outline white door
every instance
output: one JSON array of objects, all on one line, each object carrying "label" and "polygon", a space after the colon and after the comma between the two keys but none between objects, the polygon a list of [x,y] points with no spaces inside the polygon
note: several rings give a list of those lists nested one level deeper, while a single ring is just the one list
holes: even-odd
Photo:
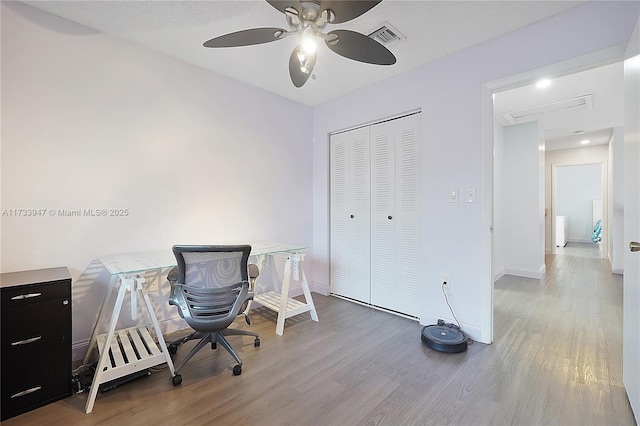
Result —
[{"label": "white door", "polygon": [[371,304],[414,316],[418,316],[418,286],[420,250],[419,177],[419,123],[417,114],[371,126]]},{"label": "white door", "polygon": [[370,301],[370,175],[369,128],[363,128],[331,136],[331,268],[331,292],[346,297],[367,303]]},{"label": "white door", "polygon": [[623,291],[623,382],[633,410],[637,419],[640,419],[640,260],[640,251],[631,252],[631,242],[640,243],[640,58],[636,41],[634,56],[626,60],[624,68],[625,90],[624,154],[625,158],[624,169],[624,241],[625,241]]},{"label": "white door", "polygon": [[395,126],[396,150],[396,214],[394,218],[396,225],[397,280],[396,287],[395,310],[417,317],[419,313],[419,289],[421,249],[420,180],[420,134],[419,115],[413,115],[396,121]]},{"label": "white door", "polygon": [[371,192],[371,303],[376,306],[392,309],[395,304],[396,264],[396,225],[397,221],[396,208],[395,138],[395,128],[393,120],[371,126],[371,157],[372,167]]}]

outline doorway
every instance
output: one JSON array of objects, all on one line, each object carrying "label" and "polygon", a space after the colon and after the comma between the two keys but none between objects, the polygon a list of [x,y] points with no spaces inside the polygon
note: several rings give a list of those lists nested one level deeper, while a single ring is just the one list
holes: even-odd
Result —
[{"label": "doorway", "polygon": [[[624,93],[622,64],[620,55],[612,52],[610,56],[604,59],[602,55],[597,55],[581,57],[483,85],[483,114],[486,120],[483,129],[484,151],[487,163],[493,165],[483,179],[489,190],[484,198],[488,205],[485,215],[492,236],[487,240],[491,261],[491,283],[495,283],[505,272],[503,261],[504,248],[500,240],[504,235],[501,222],[500,175],[500,148],[499,143],[503,126],[517,124],[516,120],[545,121],[542,117],[533,115],[526,118],[511,114],[512,122],[499,122],[506,119],[502,113],[513,112],[517,108],[498,110],[499,97],[503,94],[522,89],[514,98],[536,100],[536,83],[544,77],[554,76],[550,88],[559,87],[556,83],[565,79],[589,77],[589,72],[608,71],[614,72],[616,86],[613,91],[608,87],[608,93],[616,93],[621,99]],[[593,119],[582,128],[575,128],[561,140],[558,133],[554,131],[552,126],[575,125],[575,121],[567,120],[570,111],[555,111],[555,121],[553,125],[545,124],[545,139],[539,150],[549,153],[550,142],[558,144],[558,151],[569,152],[571,143],[578,148],[588,137],[592,152],[599,149],[605,153],[604,159],[566,161],[563,165],[575,165],[581,163],[603,163],[602,176],[608,176],[610,171],[621,164],[622,158],[607,157],[612,135],[622,128],[624,117],[622,108],[623,102],[613,102],[615,108],[607,108],[610,113],[608,120],[599,120]],[[551,217],[556,213],[552,210],[551,188],[546,188],[547,182],[551,182],[551,167],[547,168],[546,161],[540,166],[545,168],[544,176],[539,185],[545,188],[542,192],[544,199],[538,223],[528,226],[542,226],[544,230],[544,245],[545,255],[554,253],[551,243],[551,227],[555,224]],[[486,301],[490,307],[483,321],[483,326],[489,326],[493,331],[493,284],[491,284],[490,301]],[[588,99],[582,107],[582,114],[592,114],[598,105],[589,104]],[[603,202],[604,213],[610,207],[606,198]],[[611,181],[603,185],[608,188],[612,185]],[[603,230],[610,229],[604,222]],[[562,92],[563,96],[571,98],[566,92]],[[530,90],[524,96],[522,90]],[[607,251],[606,243],[601,246]],[[621,185],[621,181],[612,184]],[[580,91],[584,94],[590,91]],[[603,216],[603,222],[608,221]],[[602,136],[605,140],[599,141]]]},{"label": "doorway", "polygon": [[[551,228],[551,244],[553,253],[557,255],[573,255],[583,257],[605,258],[606,254],[604,249],[607,245],[607,232],[606,227],[607,221],[606,208],[608,197],[606,192],[607,182],[605,170],[607,163],[594,163],[592,164],[560,165],[552,164],[552,191],[551,216],[555,223]],[[553,161],[556,157],[551,154],[549,160]]]}]

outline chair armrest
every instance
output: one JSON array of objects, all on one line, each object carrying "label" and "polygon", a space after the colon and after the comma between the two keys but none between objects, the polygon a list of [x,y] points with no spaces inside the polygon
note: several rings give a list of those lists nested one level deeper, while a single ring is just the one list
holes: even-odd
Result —
[{"label": "chair armrest", "polygon": [[248,269],[249,282],[250,286],[249,287],[249,291],[252,292],[255,286],[255,281],[256,279],[259,275],[260,274],[258,266],[254,264],[248,264],[247,271]]}]

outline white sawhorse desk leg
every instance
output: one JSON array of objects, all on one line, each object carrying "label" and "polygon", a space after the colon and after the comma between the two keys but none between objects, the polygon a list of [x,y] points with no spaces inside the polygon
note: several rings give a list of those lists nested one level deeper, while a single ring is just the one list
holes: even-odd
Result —
[{"label": "white sawhorse desk leg", "polygon": [[[282,285],[276,330],[276,334],[283,335],[284,329],[285,319],[299,314],[305,312],[309,311],[313,321],[318,321],[317,313],[313,302],[304,271],[301,263],[305,254],[287,254],[284,266],[283,280]],[[301,281],[301,285],[303,292],[305,302],[302,304],[288,297],[291,282],[292,268],[293,270],[293,276],[295,281]]]},{"label": "white sawhorse desk leg", "polygon": [[[317,322],[318,318],[301,262],[304,258],[304,254],[283,252],[285,253],[274,253],[267,255],[267,259],[260,257],[257,265],[263,265],[268,264],[272,272],[272,276],[274,288],[279,281],[279,277],[276,271],[275,265],[274,256],[284,256],[285,260],[282,284],[280,294],[276,290],[254,295],[254,300],[261,305],[277,312],[278,312],[276,331],[277,335],[282,335],[284,330],[285,319],[309,311],[312,319]],[[290,287],[292,271],[295,281],[301,281],[305,301],[303,302],[288,297]]]},{"label": "white sawhorse desk leg", "polygon": [[[173,376],[174,368],[156,317],[148,296],[142,289],[143,278],[133,278],[124,274],[117,276],[121,281],[106,335],[103,340],[97,333],[103,318],[107,304],[117,279],[113,276],[106,296],[96,322],[85,358],[85,364],[89,361],[94,342],[99,347],[99,359],[85,407],[85,413],[91,413],[100,384],[166,362]],[[132,319],[136,319],[137,313],[137,296],[141,295],[151,320],[160,349],[156,345],[148,331],[146,326],[117,331],[115,330],[126,292],[131,292]],[[116,332],[120,338],[122,346],[122,352],[116,337]],[[110,350],[114,359],[115,366],[111,366]]]}]

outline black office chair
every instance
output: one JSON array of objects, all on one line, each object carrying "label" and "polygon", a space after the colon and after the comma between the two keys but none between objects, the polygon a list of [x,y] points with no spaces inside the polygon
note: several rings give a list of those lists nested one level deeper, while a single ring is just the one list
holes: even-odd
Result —
[{"label": "black office chair", "polygon": [[228,328],[253,298],[253,292],[250,287],[248,272],[248,259],[251,249],[249,245],[221,246],[189,246],[175,245],[173,250],[178,266],[167,275],[171,285],[170,304],[178,307],[179,313],[195,332],[168,345],[171,354],[175,354],[179,345],[194,339],[201,339],[186,356],[175,370],[172,381],[175,386],[182,383],[181,368],[202,348],[209,342],[214,350],[219,342],[238,363],[233,369],[233,375],[240,375],[242,371],[242,361],[233,350],[225,337],[231,335],[246,335],[254,337],[254,347],[260,347],[260,339],[258,334],[242,330]]}]

